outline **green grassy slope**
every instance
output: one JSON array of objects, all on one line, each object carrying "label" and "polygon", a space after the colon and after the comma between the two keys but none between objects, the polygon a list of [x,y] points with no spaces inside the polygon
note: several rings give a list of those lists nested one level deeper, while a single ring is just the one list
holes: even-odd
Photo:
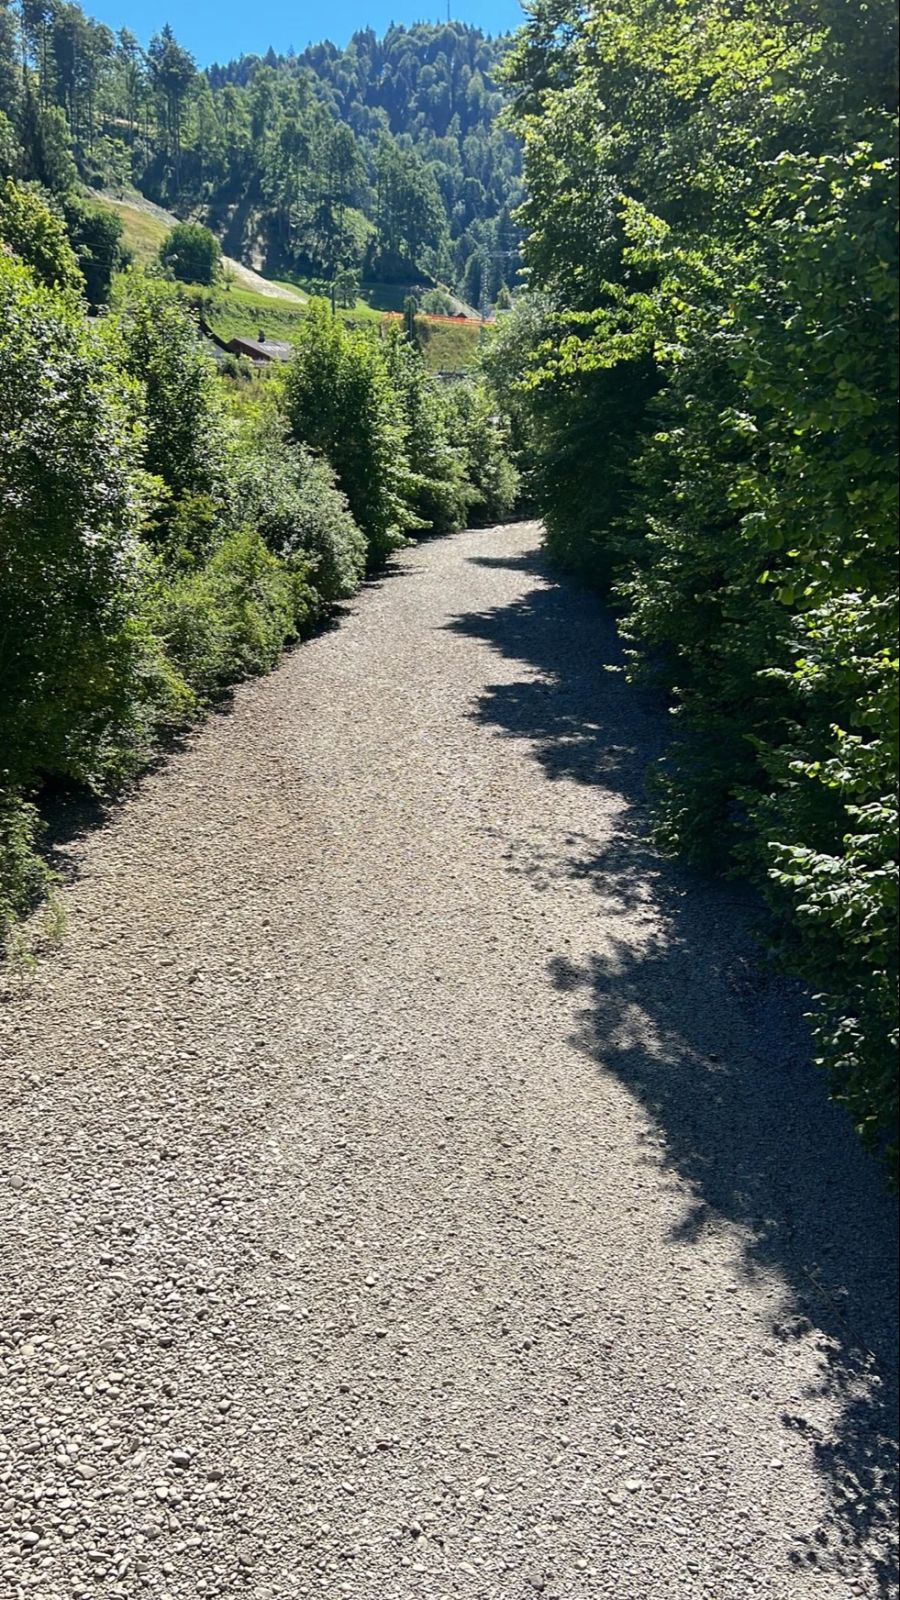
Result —
[{"label": "green grassy slope", "polygon": [[123,242],[138,266],[145,266],[157,257],[160,246],[169,231],[167,225],[158,218],[126,203],[117,203],[114,209],[123,224]]},{"label": "green grassy slope", "polygon": [[[305,308],[294,300],[261,293],[231,281],[226,280],[217,290],[209,318],[211,327],[224,340],[240,335],[255,338],[262,332],[268,340],[290,341],[294,337]],[[482,332],[476,322],[457,322],[420,316],[416,320],[417,333],[430,371],[463,371],[476,359]],[[123,241],[138,266],[145,266],[155,260],[169,225],[164,219],[126,201],[116,201],[115,210],[123,222]],[[347,321],[377,325],[388,311],[400,310],[408,290],[382,286],[377,294],[371,285],[366,299],[361,298],[353,309],[339,312]],[[273,280],[273,286],[292,294],[304,285]]]}]

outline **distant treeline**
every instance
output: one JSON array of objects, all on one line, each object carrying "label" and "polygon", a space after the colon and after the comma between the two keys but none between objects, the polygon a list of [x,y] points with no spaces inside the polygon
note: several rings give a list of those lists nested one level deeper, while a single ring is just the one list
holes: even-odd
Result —
[{"label": "distant treeline", "polygon": [[477,309],[494,302],[503,285],[512,285],[518,265],[518,232],[510,214],[521,199],[519,142],[497,120],[504,98],[495,76],[508,44],[458,23],[390,29],[382,41],[369,31],[356,34],[344,50],[321,44],[297,56],[250,56],[203,72],[167,25],[144,46],[126,29],[114,32],[65,0],[11,7],[0,3],[0,170],[13,171],[12,148],[22,151],[15,175],[60,190],[68,170],[94,187],[134,185],[150,198],[211,223],[232,255],[260,255],[270,272],[291,270],[311,277],[444,282]]}]

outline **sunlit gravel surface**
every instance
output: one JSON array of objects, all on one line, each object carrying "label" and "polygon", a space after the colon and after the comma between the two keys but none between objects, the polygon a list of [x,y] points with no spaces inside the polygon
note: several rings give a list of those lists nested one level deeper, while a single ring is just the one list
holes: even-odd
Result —
[{"label": "sunlit gravel surface", "polygon": [[0,1035],[0,1593],[4,1600],[132,1596],[266,1600],[523,1600],[599,1596],[625,1600],[845,1600],[893,1594],[894,1207],[808,1062],[798,998],[753,963],[753,906],[658,859],[649,843],[643,772],[666,733],[666,714],[624,680],[611,623],[593,597],[542,574],[535,525],[522,524],[420,545],[269,678],[246,687],[104,823],[66,844],[68,931],[31,975],[5,979]]}]

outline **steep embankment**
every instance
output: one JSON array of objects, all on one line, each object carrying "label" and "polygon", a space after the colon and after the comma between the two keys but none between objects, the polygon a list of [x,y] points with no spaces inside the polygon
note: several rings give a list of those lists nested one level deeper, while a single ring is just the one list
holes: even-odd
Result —
[{"label": "steep embankment", "polygon": [[542,576],[534,526],[435,541],[401,556],[342,623],[245,688],[100,831],[75,842],[65,945],[6,1006],[3,1021],[3,1259],[0,1574],[11,1595],[86,1596],[104,1574],[115,1595],[350,1596],[355,1600],[614,1596],[616,1600],[838,1600],[891,1593],[891,1379],[896,1328],[889,1284],[893,1206],[811,1067],[786,994],[752,968],[741,901],[678,876],[645,843],[640,775],[663,727],[616,673],[615,632],[591,597]]},{"label": "steep embankment", "polygon": [[[98,197],[102,202],[115,208],[122,218],[124,227],[124,241],[140,264],[145,264],[158,254],[159,246],[178,219],[174,214],[137,194],[122,198],[105,190]],[[306,303],[308,297],[299,290],[273,282],[234,258],[223,254],[222,260],[226,273],[238,287],[272,300],[282,300],[299,306]]]}]

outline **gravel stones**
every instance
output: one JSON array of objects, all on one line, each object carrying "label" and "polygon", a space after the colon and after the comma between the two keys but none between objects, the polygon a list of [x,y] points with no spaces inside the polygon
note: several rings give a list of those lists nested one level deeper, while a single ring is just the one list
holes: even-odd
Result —
[{"label": "gravel stones", "polygon": [[890,1409],[895,1323],[887,1288],[894,1210],[811,1068],[792,995],[768,979],[747,990],[749,912],[734,889],[697,884],[658,859],[648,844],[642,773],[665,734],[665,717],[624,683],[612,626],[591,596],[542,575],[533,524],[430,542],[399,556],[333,629],[294,652],[272,676],[245,687],[96,832],[77,841],[79,874],[66,891],[68,935],[32,978],[9,981],[1,1015],[0,1594],[26,1600],[112,1595],[231,1600],[518,1600],[606,1596],[619,1600],[834,1600],[891,1593]]}]

